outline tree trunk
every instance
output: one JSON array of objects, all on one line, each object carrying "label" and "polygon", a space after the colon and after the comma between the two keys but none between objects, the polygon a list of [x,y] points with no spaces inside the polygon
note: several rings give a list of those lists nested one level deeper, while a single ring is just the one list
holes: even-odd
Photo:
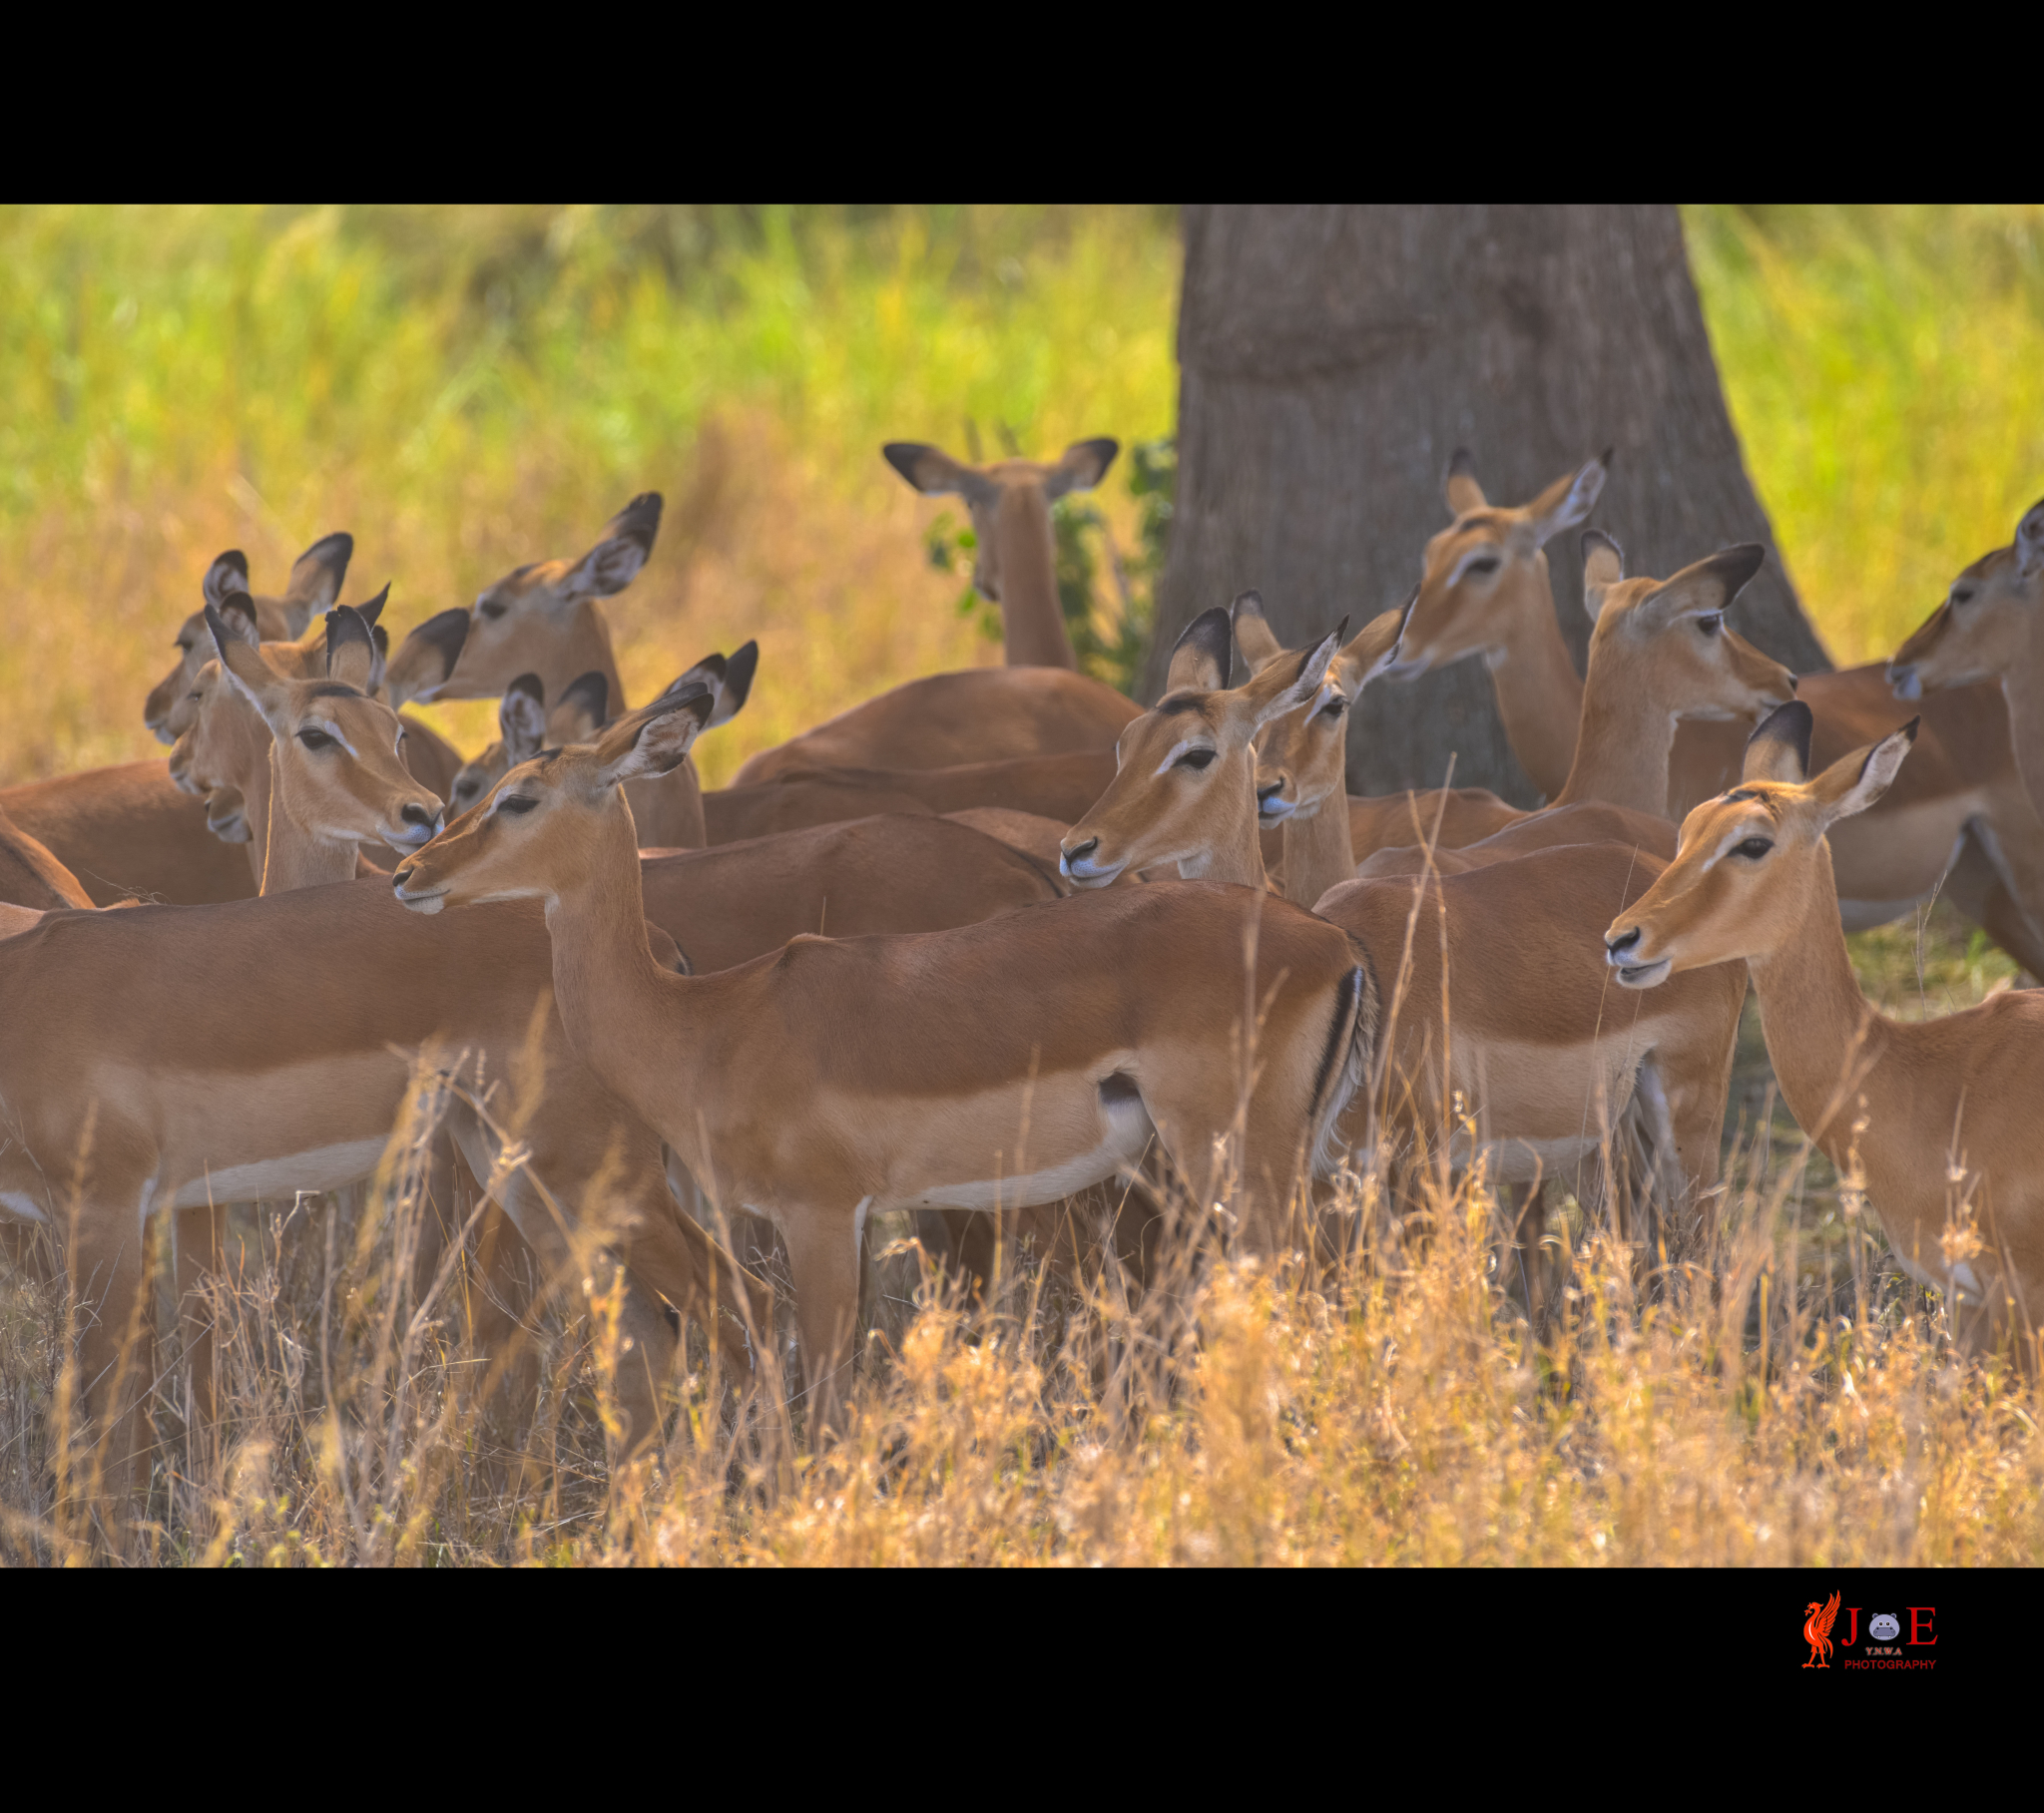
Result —
[{"label": "tree trunk", "polygon": [[[1467,445],[1491,501],[1516,505],[1609,445],[1616,457],[1594,520],[1622,543],[1629,573],[1665,575],[1729,542],[1762,541],[1772,557],[1731,615],[1735,628],[1798,672],[1830,667],[1798,607],[1731,426],[1673,207],[1195,207],[1186,208],[1177,502],[1147,684],[1156,696],[1175,636],[1199,612],[1255,587],[1279,638],[1298,647],[1347,614],[1352,628],[1402,601],[1418,577],[1424,542],[1450,518],[1441,490],[1452,450]],[[1361,794],[1442,783],[1452,752],[1456,784],[1487,785],[1521,806],[1539,797],[1510,752],[1482,666],[1468,661],[1409,684],[1375,682],[1359,699],[1348,747],[1349,788]],[[1588,639],[1574,534],[1548,548],[1560,623],[1580,667]]]}]

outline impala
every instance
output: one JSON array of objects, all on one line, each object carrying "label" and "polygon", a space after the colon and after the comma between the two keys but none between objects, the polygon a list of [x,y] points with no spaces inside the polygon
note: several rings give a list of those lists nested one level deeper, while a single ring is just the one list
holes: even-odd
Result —
[{"label": "impala", "polygon": [[2044,501],[2026,511],[2009,546],[1993,550],[1966,568],[1953,582],[1942,605],[1890,660],[1888,675],[1895,696],[1915,701],[1942,689],[1999,685],[2005,698],[2018,763],[2034,812],[2044,816],[2044,640],[2033,629],[2044,605]]},{"label": "impala", "polygon": [[926,444],[892,442],[881,450],[891,466],[919,493],[963,496],[977,534],[974,586],[1002,606],[1006,667],[927,676],[880,694],[773,748],[753,754],[739,769],[734,784],[743,787],[800,768],[915,769],[1078,750],[1107,750],[1138,707],[1110,686],[1078,674],[1059,604],[1050,506],[1060,495],[1099,484],[1119,448],[1115,440],[1076,442],[1055,465],[1016,459],[981,468],[967,465]]},{"label": "impala", "polygon": [[281,644],[301,636],[314,616],[321,615],[336,603],[353,550],[352,536],[337,532],[316,542],[292,565],[282,597],[250,596],[248,559],[240,550],[230,550],[217,557],[202,581],[203,606],[182,625],[175,642],[180,658],[168,676],[151,691],[145,705],[145,722],[160,742],[173,743],[185,726],[173,717],[201,668],[215,658],[203,611],[206,604],[221,609],[236,594],[248,598],[252,625],[259,641]]},{"label": "impala", "polygon": [[[1508,810],[1506,824],[1479,841],[1431,854],[1413,845],[1409,812],[1402,846],[1364,852],[1362,875],[1412,874],[1428,863],[1455,869],[1565,842],[1614,841],[1670,858],[1676,846],[1675,828],[1663,815],[1671,750],[1679,718],[1756,716],[1792,696],[1797,680],[1724,625],[1725,611],[1763,563],[1764,549],[1750,543],[1721,551],[1665,580],[1624,578],[1622,554],[1610,536],[1586,530],[1586,606],[1594,625],[1581,728],[1568,778],[1551,806],[1533,814]],[[1341,688],[1266,732],[1258,785],[1265,820],[1289,797],[1326,797],[1340,781],[1345,714],[1338,711],[1378,664],[1351,659],[1340,664]],[[1333,872],[1354,815],[1323,811],[1326,828],[1304,834],[1305,885]],[[1282,660],[1253,600],[1238,602],[1235,625],[1252,660]]]},{"label": "impala", "polygon": [[[602,675],[609,708],[621,712],[628,705],[601,600],[621,593],[641,573],[655,545],[664,507],[659,492],[636,496],[606,527],[596,544],[578,560],[558,559],[521,566],[481,591],[457,637],[444,613],[412,633],[392,660],[393,687],[415,700],[501,697],[522,675],[536,675],[544,697],[560,698],[569,685],[592,672]],[[697,848],[705,843],[699,778],[691,761],[657,786],[634,787],[630,797],[642,840],[647,846]],[[736,695],[742,703],[750,673]]]},{"label": "impala", "polygon": [[[1470,1102],[1477,1142],[1451,1127],[1448,1154],[1459,1165],[1485,1149],[1497,1180],[1522,1184],[1584,1165],[1639,1096],[1656,1138],[1692,1193],[1712,1188],[1745,979],[1729,968],[1698,973],[1683,996],[1647,1004],[1664,1012],[1618,1012],[1588,926],[1644,888],[1661,865],[1650,855],[1610,843],[1542,850],[1512,862],[1422,881],[1346,881],[1319,900],[1317,912],[1352,933],[1384,978],[1395,978],[1378,1098],[1383,1112],[1417,1137],[1450,1125],[1449,1106],[1456,1091]],[[1193,622],[1175,649],[1163,699],[1123,734],[1117,781],[1067,835],[1064,860],[1075,886],[1096,888],[1128,869],[1178,859],[1182,870],[1260,888],[1268,885],[1257,830],[1255,734],[1265,722],[1314,696],[1334,659],[1340,633],[1270,664],[1241,687],[1227,689],[1231,614],[1218,607]]]},{"label": "impala", "polygon": [[23,831],[0,810],[0,903],[41,911],[69,907],[90,907],[93,903],[80,882],[43,844]]},{"label": "impala", "polygon": [[1845,1175],[1858,1170],[1894,1253],[1909,1274],[1948,1293],[1955,1335],[1967,1346],[2016,1332],[2030,1348],[2044,1303],[2044,1130],[2036,1113],[2037,1080],[2044,1075],[2044,997],[2022,990],[1920,1025],[1888,1020],[1863,999],[1846,952],[1826,840],[1831,825],[1869,808],[1893,780],[1918,732],[1916,720],[1808,777],[1812,724],[1808,705],[1796,701],[1777,711],[1755,732],[1737,787],[1695,809],[1684,822],[1682,851],[1644,895],[1613,920],[1605,939],[1609,964],[1623,987],[1653,992],[1698,967],[1746,963],[1759,998],[1769,1053],[1786,1100],[1801,1128]]},{"label": "impala", "polygon": [[368,625],[348,606],[329,611],[323,630],[326,678],[320,680],[280,679],[259,654],[231,634],[221,613],[208,607],[208,621],[228,684],[209,687],[206,715],[194,724],[181,748],[184,770],[200,790],[231,789],[240,796],[254,851],[260,849],[262,895],[354,877],[362,842],[374,841],[405,852],[437,833],[445,819],[441,800],[412,777],[401,758],[407,730],[395,711],[368,695],[376,660]]},{"label": "impala", "polygon": [[1205,1202],[1239,1178],[1243,1238],[1267,1249],[1282,1239],[1300,1162],[1324,1167],[1324,1137],[1367,1061],[1375,998],[1367,969],[1344,935],[1285,904],[1230,888],[1154,887],[1053,904],[957,931],[853,940],[799,937],[778,954],[712,976],[664,974],[647,951],[632,823],[619,783],[679,765],[713,704],[707,690],[672,695],[609,726],[595,745],[560,750],[512,770],[486,806],[465,814],[395,874],[396,897],[422,913],[522,895],[543,899],[553,941],[556,1001],[579,1051],[657,1127],[716,1204],[765,1214],[781,1228],[790,1256],[806,1378],[820,1425],[833,1425],[856,1300],[861,1227],[874,1208],[1022,1206],[1055,1199],[1134,1165],[1155,1134]]},{"label": "impala", "polygon": [[[1845,927],[1856,931],[1896,919],[1941,889],[2035,975],[2044,954],[2044,833],[2023,797],[2003,705],[1987,685],[1926,702],[1924,729],[1906,773],[1872,813],[1840,824],[1832,848]],[[1401,677],[1481,654],[1496,685],[1500,716],[1523,767],[1550,798],[1567,782],[1584,690],[1562,639],[1541,546],[1558,528],[1586,517],[1604,483],[1605,460],[1593,461],[1521,508],[1488,505],[1465,450],[1458,450],[1450,467],[1446,498],[1456,520],[1429,541],[1397,672]],[[1891,698],[1881,667],[1801,677],[1801,694],[1816,712],[1819,763],[1877,736],[1889,718]],[[1670,813],[1678,817],[1698,800],[1720,791],[1738,771],[1744,732],[1732,723],[1688,723],[1678,733],[1671,759]]]}]

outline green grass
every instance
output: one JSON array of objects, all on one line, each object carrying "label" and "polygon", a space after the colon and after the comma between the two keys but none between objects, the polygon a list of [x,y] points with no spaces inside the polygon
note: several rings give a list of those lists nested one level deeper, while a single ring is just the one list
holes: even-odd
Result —
[{"label": "green grass", "polygon": [[2011,539],[2018,516],[2044,492],[2044,208],[1739,209],[1709,205],[1684,212],[1691,257],[1744,455],[1805,607],[1840,666],[1884,658],[1931,612],[1960,568]]}]

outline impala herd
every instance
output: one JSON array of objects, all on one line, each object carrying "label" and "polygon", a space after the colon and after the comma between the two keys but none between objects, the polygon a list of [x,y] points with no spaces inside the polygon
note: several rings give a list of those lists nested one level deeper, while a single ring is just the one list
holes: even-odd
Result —
[{"label": "impala herd", "polygon": [[[327,535],[264,597],[239,551],[218,558],[143,714],[171,756],[0,790],[0,1206],[22,1263],[57,1255],[79,1303],[79,1373],[117,1492],[148,1453],[138,1406],[154,1378],[151,1251],[168,1251],[186,1313],[195,1406],[211,1411],[211,1337],[196,1306],[233,1201],[335,1189],[369,1178],[421,1077],[451,1092],[426,1169],[439,1212],[465,1190],[555,1277],[589,1214],[622,1271],[627,1447],[657,1439],[682,1316],[695,1316],[743,1380],[774,1323],[771,1291],[731,1255],[732,1216],[764,1216],[785,1242],[810,1432],[824,1439],[843,1416],[866,1224],[879,1211],[914,1210],[936,1250],[984,1252],[986,1213],[1057,1202],[1100,1182],[1163,1174],[1213,1214],[1208,1237],[1251,1253],[1321,1252],[1340,1237],[1328,1190],[1341,1167],[1483,1166],[1514,1214],[1504,1250],[1537,1303],[1545,1178],[1608,1206],[1620,1229],[1698,1224],[1714,1204],[1735,1040],[1750,978],[1787,1103],[1820,1148],[1859,1176],[1901,1265],[1945,1293],[1962,1343],[2034,1352],[2044,1291],[2044,997],[2024,989],[1923,1025],[1890,1022],[1861,997],[1842,938],[1944,892],[2034,976],[2044,962],[2044,503],[1970,569],[1889,667],[1797,679],[1727,626],[1765,551],[1727,547],[1667,577],[1628,575],[1618,542],[1586,524],[1604,486],[1607,454],[1517,508],[1491,505],[1459,452],[1416,588],[1401,608],[1286,650],[1252,592],[1193,620],[1149,710],[1078,671],[1057,598],[1051,503],[1103,479],[1118,450],[1110,439],[980,469],[916,443],[883,451],[916,490],[962,496],[977,531],[976,586],[1003,608],[1007,665],[913,680],[744,763],[731,787],[704,791],[690,749],[747,702],[758,649],[705,658],[636,709],[625,696],[603,610],[652,553],[662,499],[635,498],[582,558],[526,565],[392,645],[376,599],[340,606],[352,539]],[[1349,797],[1344,732],[1359,691],[1480,654],[1515,752],[1551,803],[1526,813],[1477,788]],[[405,704],[498,697],[501,739],[466,763]],[[1549,560],[1580,547],[1592,639],[1580,679],[1557,624]]]}]

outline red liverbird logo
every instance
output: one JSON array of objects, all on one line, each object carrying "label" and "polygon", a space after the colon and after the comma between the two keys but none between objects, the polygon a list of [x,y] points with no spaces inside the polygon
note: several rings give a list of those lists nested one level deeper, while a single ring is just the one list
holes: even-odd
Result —
[{"label": "red liverbird logo", "polygon": [[1810,1649],[1810,1654],[1803,1667],[1828,1667],[1833,1645],[1830,1634],[1840,1603],[1840,1593],[1834,1590],[1827,1602],[1810,1601],[1807,1605],[1802,1634]]}]

